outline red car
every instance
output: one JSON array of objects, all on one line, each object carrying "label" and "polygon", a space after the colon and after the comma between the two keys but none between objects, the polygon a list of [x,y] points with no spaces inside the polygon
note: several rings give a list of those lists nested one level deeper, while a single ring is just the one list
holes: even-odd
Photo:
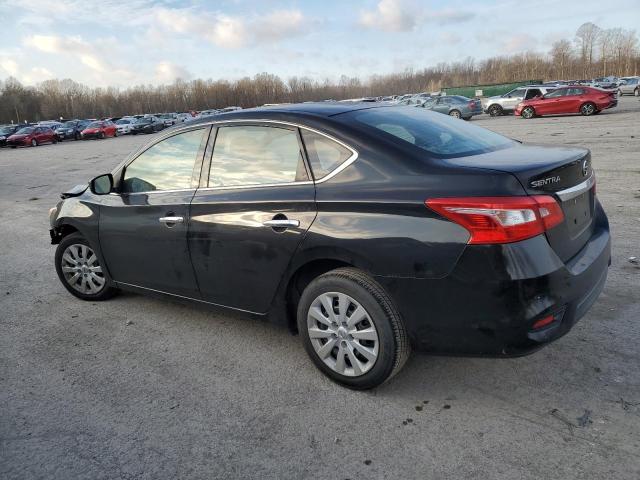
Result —
[{"label": "red car", "polygon": [[92,138],[98,138],[103,139],[107,137],[117,137],[117,126],[111,121],[106,120],[104,121],[95,121],[91,123],[81,132],[81,136],[83,139]]},{"label": "red car", "polygon": [[615,107],[618,103],[615,91],[611,92],[592,87],[580,86],[568,86],[570,87],[559,88],[543,96],[539,96],[529,100],[524,101],[517,105],[515,112],[516,116],[521,116],[528,119],[536,116],[562,114],[579,113],[586,116],[596,114],[605,109]]},{"label": "red car", "polygon": [[6,144],[12,148],[16,148],[18,146],[30,146],[34,147],[46,143],[57,143],[58,139],[55,133],[51,128],[44,126],[29,126],[21,129],[6,139]]}]

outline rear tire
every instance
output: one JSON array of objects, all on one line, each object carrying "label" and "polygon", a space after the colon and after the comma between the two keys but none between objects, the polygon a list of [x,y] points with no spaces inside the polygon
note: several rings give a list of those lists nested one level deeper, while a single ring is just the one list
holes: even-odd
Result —
[{"label": "rear tire", "polygon": [[488,112],[490,116],[495,117],[503,115],[503,110],[501,106],[496,104],[492,105],[488,108]]},{"label": "rear tire", "polygon": [[587,102],[580,107],[580,113],[584,116],[589,116],[594,114],[597,110],[595,105],[591,102]]},{"label": "rear tire", "polygon": [[528,106],[523,109],[521,113],[521,117],[526,119],[530,119],[535,117],[535,111],[533,107]]},{"label": "rear tire", "polygon": [[305,289],[298,304],[297,315],[298,328],[306,351],[318,369],[331,379],[349,388],[361,390],[373,388],[387,381],[401,369],[410,355],[410,344],[403,322],[391,299],[381,286],[367,274],[355,268],[339,268],[317,277]]},{"label": "rear tire", "polygon": [[100,265],[95,249],[90,244],[80,233],[73,233],[63,238],[57,247],[55,255],[55,265],[58,276],[64,287],[73,295],[83,300],[90,301],[99,301],[106,300],[114,296],[118,291],[111,283],[104,273],[104,268]]}]

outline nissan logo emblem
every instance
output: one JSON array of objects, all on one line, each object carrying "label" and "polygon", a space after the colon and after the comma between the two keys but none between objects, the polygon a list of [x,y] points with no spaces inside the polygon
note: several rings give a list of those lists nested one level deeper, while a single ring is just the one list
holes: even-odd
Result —
[{"label": "nissan logo emblem", "polygon": [[582,164],[582,172],[583,176],[586,176],[588,173],[589,169],[589,165],[588,160],[584,160]]}]

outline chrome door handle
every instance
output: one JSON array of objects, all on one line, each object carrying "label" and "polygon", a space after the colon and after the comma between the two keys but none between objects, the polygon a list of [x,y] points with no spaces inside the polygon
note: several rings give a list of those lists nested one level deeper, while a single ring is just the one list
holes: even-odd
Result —
[{"label": "chrome door handle", "polygon": [[167,224],[174,223],[172,224],[179,223],[183,223],[184,221],[184,217],[178,216],[169,216],[165,217],[161,217],[159,218],[159,222]]},{"label": "chrome door handle", "polygon": [[263,225],[268,227],[277,228],[299,227],[300,223],[298,220],[280,219],[273,219],[275,220],[270,220],[263,222]]}]

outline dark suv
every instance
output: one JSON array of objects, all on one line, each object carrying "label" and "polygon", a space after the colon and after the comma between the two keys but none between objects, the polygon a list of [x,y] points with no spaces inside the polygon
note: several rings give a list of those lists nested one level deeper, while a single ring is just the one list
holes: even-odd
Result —
[{"label": "dark suv", "polygon": [[411,348],[438,353],[507,356],[531,352],[564,334],[586,313],[604,287],[610,258],[610,239],[607,218],[597,199],[588,149],[526,146],[489,131],[443,115],[416,108],[327,102],[250,110],[201,119],[164,132],[113,170],[63,194],[63,200],[50,213],[52,243],[57,244],[55,263],[61,282],[72,295],[91,301],[106,299],[121,289],[160,294],[245,312],[297,329],[312,360],[327,376],[352,388],[371,388],[387,380],[403,366]]}]

